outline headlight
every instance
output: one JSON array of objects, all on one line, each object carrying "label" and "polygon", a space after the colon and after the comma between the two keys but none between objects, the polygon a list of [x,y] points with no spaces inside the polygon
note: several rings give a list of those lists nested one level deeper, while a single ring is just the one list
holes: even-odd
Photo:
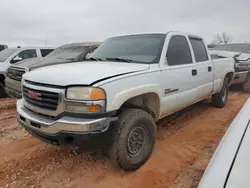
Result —
[{"label": "headlight", "polygon": [[100,112],[105,110],[105,101],[106,97],[105,92],[104,90],[99,88],[85,87],[69,87],[66,92],[66,99],[68,99],[68,100],[65,107],[67,111],[71,112],[84,113],[95,113]]},{"label": "headlight", "polygon": [[106,96],[105,95],[105,91],[99,88],[85,87],[70,87],[69,89],[68,87],[66,94],[66,98],[72,100],[83,100],[90,101],[101,100],[105,100]]}]

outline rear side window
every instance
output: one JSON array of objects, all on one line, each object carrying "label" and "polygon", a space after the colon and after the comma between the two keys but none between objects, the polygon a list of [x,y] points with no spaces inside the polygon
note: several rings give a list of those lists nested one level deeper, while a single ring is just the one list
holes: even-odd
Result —
[{"label": "rear side window", "polygon": [[41,52],[42,57],[44,57],[51,53],[53,50],[54,49],[42,49],[40,50]]},{"label": "rear side window", "polygon": [[167,56],[168,65],[170,66],[186,64],[190,64],[192,63],[192,59],[190,50],[186,37],[182,36],[173,36],[170,40],[166,56]]},{"label": "rear side window", "polygon": [[208,61],[208,55],[204,44],[202,39],[192,38],[190,38],[190,40],[194,53],[196,62],[201,62]]}]

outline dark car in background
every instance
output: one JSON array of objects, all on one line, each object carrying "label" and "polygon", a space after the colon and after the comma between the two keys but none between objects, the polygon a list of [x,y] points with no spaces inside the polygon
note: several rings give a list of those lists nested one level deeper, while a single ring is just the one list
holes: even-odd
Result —
[{"label": "dark car in background", "polygon": [[0,44],[0,51],[4,50],[4,49],[8,48],[8,46],[3,44]]},{"label": "dark car in background", "polygon": [[55,50],[45,57],[29,59],[27,60],[21,61],[15,64],[10,66],[7,72],[7,77],[5,80],[5,90],[8,96],[15,98],[22,98],[21,91],[21,85],[22,75],[27,72],[31,71],[35,69],[47,66],[59,64],[63,63],[67,63],[83,61],[92,53],[94,52],[94,50],[102,43],[96,42],[86,42],[82,43],[73,43],[64,45],[57,48]]}]

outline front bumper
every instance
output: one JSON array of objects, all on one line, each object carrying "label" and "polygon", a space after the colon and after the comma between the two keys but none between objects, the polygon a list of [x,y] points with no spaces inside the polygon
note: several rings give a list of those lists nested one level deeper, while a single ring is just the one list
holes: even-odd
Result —
[{"label": "front bumper", "polygon": [[25,107],[23,99],[17,101],[17,119],[20,124],[31,134],[41,140],[48,143],[58,145],[72,145],[80,147],[83,143],[84,140],[88,140],[94,137],[101,143],[106,140],[102,138],[108,136],[110,124],[111,122],[116,120],[117,118],[112,117],[108,117],[97,119],[89,119],[69,117],[63,117],[57,120],[49,119],[50,118],[40,116],[35,114],[29,110]]},{"label": "front bumper", "polygon": [[248,71],[250,68],[250,64],[248,63],[243,63],[239,62],[241,63],[236,63],[235,70],[235,72],[239,72]]},{"label": "front bumper", "polygon": [[233,80],[231,84],[231,85],[244,83],[249,73],[249,71],[245,71],[241,72],[236,72]]},{"label": "front bumper", "polygon": [[21,99],[22,98],[21,87],[21,82],[14,80],[8,77],[5,80],[5,91],[7,94],[9,96],[13,98]]}]

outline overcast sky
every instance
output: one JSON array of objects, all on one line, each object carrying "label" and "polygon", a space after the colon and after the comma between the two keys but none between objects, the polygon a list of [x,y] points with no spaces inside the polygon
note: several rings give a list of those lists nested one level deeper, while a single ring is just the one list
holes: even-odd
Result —
[{"label": "overcast sky", "polygon": [[187,31],[201,36],[205,38],[207,42],[211,42],[215,34],[224,31],[232,36],[234,42],[241,42],[250,41],[250,0],[176,0],[172,1],[168,0],[0,0],[0,43],[4,43],[11,46],[22,45],[20,46],[39,45],[45,45],[47,35],[47,43],[51,46],[56,46],[71,42],[94,41],[101,41],[108,37],[123,34],[157,32],[166,32],[170,30]]}]

